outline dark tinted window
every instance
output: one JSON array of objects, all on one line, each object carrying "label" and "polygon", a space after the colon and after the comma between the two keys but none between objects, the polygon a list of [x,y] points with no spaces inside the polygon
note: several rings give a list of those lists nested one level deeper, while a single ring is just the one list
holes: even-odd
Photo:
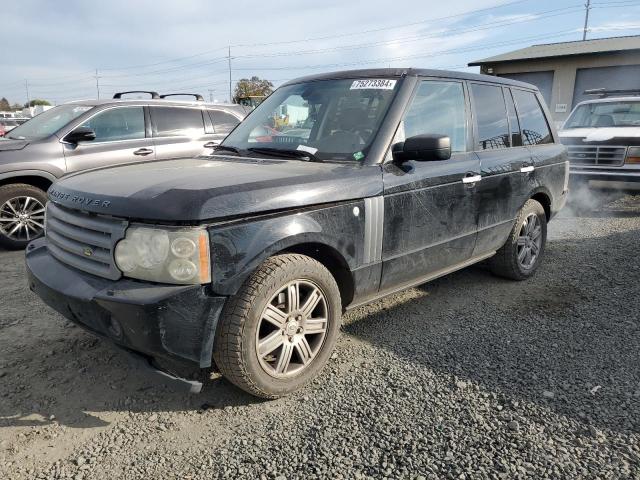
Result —
[{"label": "dark tinted window", "polygon": [[471,86],[473,96],[475,115],[477,119],[478,129],[478,144],[477,148],[481,150],[504,148],[510,146],[508,125],[504,99],[501,87],[487,85],[473,84]]},{"label": "dark tinted window", "polygon": [[196,136],[204,134],[204,124],[201,110],[193,108],[165,107],[151,107],[151,114],[156,127],[156,135],[160,137],[167,136]]},{"label": "dark tinted window", "polygon": [[111,141],[135,139],[141,139],[145,137],[145,124],[143,107],[123,107],[109,109],[102,112],[89,119],[83,126],[93,129],[96,135],[94,142]]},{"label": "dark tinted window", "polygon": [[217,110],[211,110],[209,111],[213,124],[215,133],[220,134],[227,134],[231,132],[240,121],[234,116],[230,114]]},{"label": "dark tinted window", "polygon": [[406,114],[400,128],[405,130],[398,141],[413,136],[423,134],[437,134],[450,136],[452,151],[459,152],[466,150],[466,115],[464,91],[461,83],[457,82],[433,81],[423,81]]},{"label": "dark tinted window", "polygon": [[541,107],[535,95],[531,92],[513,89],[513,94],[517,108],[521,126],[523,143],[526,145],[534,145],[539,144],[552,143],[552,139],[550,130]]},{"label": "dark tinted window", "polygon": [[511,133],[511,146],[515,147],[522,146],[522,139],[520,131],[519,121],[517,116],[513,99],[511,94],[509,90],[504,91]]}]

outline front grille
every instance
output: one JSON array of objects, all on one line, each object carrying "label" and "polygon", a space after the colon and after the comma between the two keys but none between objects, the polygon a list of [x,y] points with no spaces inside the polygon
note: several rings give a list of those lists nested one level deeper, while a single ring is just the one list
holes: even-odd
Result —
[{"label": "front grille", "polygon": [[102,277],[114,280],[120,278],[121,274],[114,263],[113,252],[117,241],[124,238],[127,222],[109,217],[93,215],[85,212],[65,208],[57,205],[52,202],[48,202],[47,207],[46,232],[47,247],[51,254],[60,261],[80,270]]},{"label": "front grille", "polygon": [[626,146],[610,146],[580,145],[568,145],[568,151],[570,163],[575,165],[602,166],[620,166],[624,164],[627,148]]}]

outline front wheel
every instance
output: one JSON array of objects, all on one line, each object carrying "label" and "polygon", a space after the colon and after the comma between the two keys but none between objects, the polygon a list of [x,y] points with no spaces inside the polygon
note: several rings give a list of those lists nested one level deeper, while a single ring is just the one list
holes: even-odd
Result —
[{"label": "front wheel", "polygon": [[326,363],[333,349],[339,332],[341,316],[340,292],[333,276],[322,264],[307,256],[295,254],[273,256],[260,266],[234,297],[230,298],[223,312],[217,329],[214,347],[214,359],[223,376],[240,388],[254,395],[265,398],[276,398],[290,393],[300,388],[315,377]]},{"label": "front wheel", "polygon": [[10,249],[22,249],[32,240],[42,235],[44,230],[45,205],[47,201],[46,193],[39,188],[26,184],[11,184],[0,187],[0,245]]},{"label": "front wheel", "polygon": [[530,199],[523,206],[518,215],[507,241],[489,262],[492,270],[497,275],[516,280],[524,280],[532,276],[540,264],[546,244],[547,230],[547,222],[545,210],[538,201]]}]

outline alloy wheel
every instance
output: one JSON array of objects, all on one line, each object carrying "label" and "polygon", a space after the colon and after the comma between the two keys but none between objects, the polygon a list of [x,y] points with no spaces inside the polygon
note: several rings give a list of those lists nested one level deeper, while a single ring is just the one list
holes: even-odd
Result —
[{"label": "alloy wheel", "polygon": [[39,236],[44,229],[45,207],[40,201],[30,196],[19,196],[7,200],[0,208],[0,232],[11,240],[18,241],[28,241]]},{"label": "alloy wheel", "polygon": [[262,311],[256,334],[256,352],[262,368],[270,375],[277,378],[293,376],[309,366],[320,351],[326,336],[328,325],[328,310],[326,298],[319,286],[308,280],[299,279],[287,283],[270,300]]},{"label": "alloy wheel", "polygon": [[522,224],[517,241],[517,256],[519,265],[526,270],[531,269],[535,264],[540,254],[542,246],[542,226],[539,218],[536,213],[530,213],[525,219]]}]

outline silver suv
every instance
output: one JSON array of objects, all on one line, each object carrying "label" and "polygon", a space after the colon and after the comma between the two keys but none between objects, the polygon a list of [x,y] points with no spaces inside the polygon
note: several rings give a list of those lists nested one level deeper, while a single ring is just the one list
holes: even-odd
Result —
[{"label": "silver suv", "polygon": [[211,153],[213,148],[246,116],[247,108],[240,105],[204,103],[200,95],[193,95],[196,101],[177,101],[166,98],[177,94],[160,95],[150,91],[151,100],[124,100],[122,94],[142,92],[123,92],[115,95],[113,100],[92,100],[67,103],[46,111],[14,129],[0,141],[0,244],[8,248],[23,248],[31,240],[41,235],[44,227],[44,205],[47,200],[46,191],[56,179],[68,173],[93,168],[126,163],[196,156]]}]

